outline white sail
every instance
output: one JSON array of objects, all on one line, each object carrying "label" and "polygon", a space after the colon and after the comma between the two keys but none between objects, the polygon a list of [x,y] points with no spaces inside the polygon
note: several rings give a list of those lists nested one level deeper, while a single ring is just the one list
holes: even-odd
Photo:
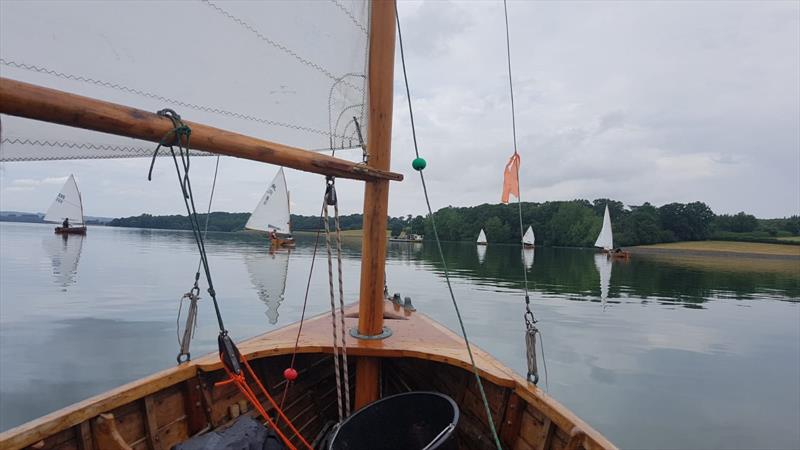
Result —
[{"label": "white sail", "polygon": [[479,235],[477,239],[477,243],[480,244],[485,244],[487,243],[487,239],[485,233],[483,229],[481,229]]},{"label": "white sail", "polygon": [[261,252],[254,254],[246,254],[245,261],[251,280],[259,298],[267,307],[266,314],[270,324],[276,324],[278,319],[278,308],[284,299],[289,261],[289,252],[277,252],[270,254]]},{"label": "white sail", "polygon": [[535,236],[531,226],[529,226],[527,230],[523,236],[523,243],[527,245],[534,245],[535,241]]},{"label": "white sail", "polygon": [[523,255],[525,263],[527,268],[530,269],[533,267],[535,255],[535,250],[532,248],[524,248],[523,251]]},{"label": "white sail", "polygon": [[71,174],[47,211],[43,219],[45,222],[58,223],[62,223],[65,219],[69,219],[71,225],[82,226],[84,222],[81,196],[73,175]]},{"label": "white sail", "polygon": [[[278,1],[109,2],[69,1],[33,2],[0,1],[0,70],[5,77],[153,111],[169,106],[192,121],[304,149],[360,148],[353,116],[362,130],[368,130],[368,42],[370,27],[370,2],[359,0],[282,0]],[[5,115],[2,119],[3,138],[13,138],[0,147],[0,161],[8,161],[110,157],[152,157],[154,146],[148,142]],[[160,33],[141,33],[144,22],[152,30],[166,30],[188,44],[180,64],[175,64],[175,48],[164,44]],[[24,145],[32,140],[93,145]],[[170,77],[147,69],[156,67],[170,67]]]},{"label": "white sail", "polygon": [[272,232],[273,231],[286,234],[290,233],[290,218],[288,192],[285,178],[283,168],[281,168],[272,181],[245,225],[247,229]]},{"label": "white sail", "polygon": [[614,248],[613,243],[612,229],[608,206],[606,205],[605,209],[603,222],[601,230],[597,239],[594,245],[596,247],[600,247],[606,250],[610,250]]},{"label": "white sail", "polygon": [[607,301],[610,283],[612,268],[612,263],[606,254],[595,254],[594,257],[595,264],[599,274],[600,280],[600,284],[601,300],[604,304]]}]

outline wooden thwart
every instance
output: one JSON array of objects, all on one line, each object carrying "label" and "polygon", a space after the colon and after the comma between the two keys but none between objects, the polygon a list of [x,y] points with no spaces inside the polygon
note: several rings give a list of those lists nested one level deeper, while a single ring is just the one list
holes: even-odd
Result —
[{"label": "wooden thwart", "polygon": [[[169,118],[159,116],[155,113],[5,78],[0,78],[0,113],[138,139],[157,143],[174,128]],[[197,123],[184,121],[192,129],[190,142],[192,149],[268,163],[319,174],[366,181],[385,180],[402,181],[402,175],[310,151],[255,138]]]}]

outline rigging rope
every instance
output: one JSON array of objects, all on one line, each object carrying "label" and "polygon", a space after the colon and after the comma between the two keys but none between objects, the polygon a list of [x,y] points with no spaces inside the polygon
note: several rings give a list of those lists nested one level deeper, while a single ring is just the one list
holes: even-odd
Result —
[{"label": "rigging rope", "polygon": [[[286,381],[280,405],[282,408],[286,400],[291,383],[296,379],[298,375],[295,369],[295,365],[300,336],[302,332],[310,289],[310,285],[319,244],[319,240],[321,233],[321,229],[318,229],[316,234],[315,241],[307,282],[302,310],[291,359],[289,367],[284,372],[284,377]],[[326,189],[320,214],[320,220],[328,225],[327,210],[327,179],[326,182]],[[341,271],[341,248],[339,244],[338,250],[339,252],[339,267],[340,299],[344,297],[341,291],[342,282]],[[337,400],[341,400],[341,390],[340,383],[337,377]],[[347,401],[349,414],[349,378],[346,372],[345,377],[348,381]],[[335,156],[336,150],[331,141],[331,157]],[[338,204],[336,209],[337,223],[337,229],[341,229],[338,220]],[[333,322],[334,332],[334,347],[336,346],[335,323],[335,318]],[[332,274],[329,268],[329,283],[332,279]],[[336,365],[339,359],[334,356]],[[341,402],[340,404],[340,422],[341,420]],[[342,329],[344,330],[344,322],[342,322]],[[343,343],[344,345],[344,335],[342,335]],[[340,371],[336,370],[336,374],[338,375]],[[363,140],[360,145],[364,146]],[[346,352],[346,345],[343,350]],[[328,237],[326,234],[326,244]],[[344,317],[342,313],[342,321]]]},{"label": "rigging rope", "polygon": [[468,353],[473,371],[487,417],[487,419],[496,448],[502,450],[502,446],[494,422],[491,410],[473,354],[466,330],[452,286],[446,261],[439,236],[423,172],[426,165],[425,160],[420,157],[417,143],[411,98],[404,55],[404,50],[399,18],[396,3],[395,8],[402,67],[407,97],[414,148],[416,158],[413,163],[413,168],[419,172],[424,195],[438,251],[441,261],[446,282]]},{"label": "rigging rope", "polygon": [[[326,182],[325,204],[323,210],[324,227],[326,238],[330,299],[333,337],[334,366],[337,388],[337,398],[340,422],[350,415],[349,379],[345,332],[343,290],[342,278],[341,245],[340,225],[338,215],[338,201],[333,177],[327,177]],[[331,236],[329,220],[329,206],[334,206],[337,247],[337,259],[339,291],[339,313],[341,324],[341,330],[336,321],[337,315],[333,282],[332,263]],[[342,357],[341,372],[338,353],[339,333],[341,337],[341,353]],[[344,399],[342,399],[342,391],[344,391]]]},{"label": "rigging rope", "polygon": [[535,350],[536,334],[542,335],[535,325],[537,321],[530,307],[529,285],[524,251],[525,247],[524,236],[524,228],[522,214],[521,190],[519,186],[519,156],[517,144],[515,109],[512,72],[511,65],[510,38],[507,5],[507,0],[503,0],[506,38],[508,75],[511,104],[512,130],[514,153],[512,160],[516,158],[518,163],[514,165],[517,184],[517,202],[521,245],[520,252],[521,264],[524,282],[525,306],[524,320],[526,327],[526,346],[528,357],[528,368],[527,379],[534,384],[538,384],[539,376]]},{"label": "rigging rope", "polygon": [[[177,319],[178,332],[180,349],[177,358],[178,364],[191,360],[189,349],[197,324],[197,305],[199,298],[199,288],[198,284],[202,260],[200,259],[197,267],[193,286],[191,290],[183,295],[180,301]],[[215,188],[218,175],[220,156],[217,154],[213,178],[205,220],[205,224],[203,234],[204,240],[207,236],[208,228],[210,213],[215,192]],[[189,305],[186,323],[182,339],[180,332],[180,317],[184,299],[189,299]]]},{"label": "rigging rope", "polygon": [[276,433],[287,447],[291,450],[296,450],[297,447],[293,445],[289,439],[277,425],[277,421],[272,420],[258,399],[257,395],[249,385],[246,378],[246,374],[249,374],[260,390],[263,395],[276,410],[276,414],[285,421],[290,430],[301,442],[308,450],[313,450],[313,448],[293,424],[278,405],[261,382],[245,357],[240,354],[238,350],[234,347],[234,354],[236,361],[241,362],[247,370],[236,373],[225,363],[227,355],[220,351],[220,357],[223,362],[223,368],[230,379],[215,383],[215,386],[223,385],[234,383],[248,400]]},{"label": "rigging rope", "polygon": [[[155,150],[149,171],[148,180],[152,179],[152,173],[156,158],[161,147],[168,147],[172,156],[195,240],[208,285],[208,292],[212,299],[219,327],[218,344],[220,360],[229,379],[218,384],[234,383],[290,449],[297,449],[270,418],[246,380],[246,374],[250,375],[261,391],[290,429],[308,449],[313,449],[282,411],[263,385],[245,357],[241,354],[225,328],[213,285],[204,239],[199,222],[189,175],[190,168],[189,145],[191,130],[172,109],[164,109],[157,112],[159,116],[170,118],[174,129],[164,135]],[[175,152],[174,146],[178,146],[178,153]],[[242,364],[247,371],[242,370]],[[178,156],[181,162],[179,166]]]}]

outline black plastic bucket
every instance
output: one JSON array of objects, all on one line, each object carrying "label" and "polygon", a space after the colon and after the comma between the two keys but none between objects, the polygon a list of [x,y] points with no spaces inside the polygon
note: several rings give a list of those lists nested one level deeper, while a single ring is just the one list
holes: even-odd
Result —
[{"label": "black plastic bucket", "polygon": [[399,394],[383,398],[359,410],[342,423],[333,436],[330,450],[388,450],[392,449],[413,450],[447,450],[456,448],[454,432],[459,419],[459,409],[455,402],[449,397],[440,393],[419,391]]}]

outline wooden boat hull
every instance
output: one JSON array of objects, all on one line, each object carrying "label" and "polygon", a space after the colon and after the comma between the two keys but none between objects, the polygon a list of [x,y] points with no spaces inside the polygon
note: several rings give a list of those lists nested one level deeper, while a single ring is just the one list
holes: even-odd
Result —
[{"label": "wooden boat hull", "polygon": [[[232,385],[214,386],[225,377],[217,354],[212,354],[161,372],[68,407],[0,434],[0,449],[168,449],[191,436],[225,425],[241,414],[253,414],[253,409]],[[448,395],[456,401],[462,413],[455,436],[460,448],[490,449],[494,447],[476,383],[462,339],[424,315],[407,312],[397,305],[384,302],[385,324],[393,330],[393,336],[383,341],[347,339],[351,379],[358,358],[379,358],[382,375],[382,394],[386,395],[413,390],[434,390]],[[587,449],[615,449],[614,445],[552,398],[480,349],[474,348],[477,365],[500,437],[506,449]],[[326,424],[337,419],[329,316],[324,314],[305,322],[299,343],[296,367],[300,375],[288,391],[284,412],[307,439],[313,439]],[[285,386],[282,373],[290,362],[298,323],[239,343],[239,349],[247,357],[273,397],[279,399]],[[356,308],[350,307],[346,315],[347,328],[357,325]]]},{"label": "wooden boat hull", "polygon": [[81,227],[71,227],[67,228],[61,227],[56,227],[54,232],[57,234],[61,234],[65,235],[70,234],[76,234],[85,235],[88,229],[84,226]]},{"label": "wooden boat hull", "polygon": [[604,249],[600,252],[604,254],[609,258],[612,259],[629,259],[631,255],[631,253],[627,251],[618,251],[620,252],[613,251],[609,251]]},{"label": "wooden boat hull", "polygon": [[286,247],[285,248],[295,247],[296,245],[294,238],[272,238],[270,240],[272,248]]}]

